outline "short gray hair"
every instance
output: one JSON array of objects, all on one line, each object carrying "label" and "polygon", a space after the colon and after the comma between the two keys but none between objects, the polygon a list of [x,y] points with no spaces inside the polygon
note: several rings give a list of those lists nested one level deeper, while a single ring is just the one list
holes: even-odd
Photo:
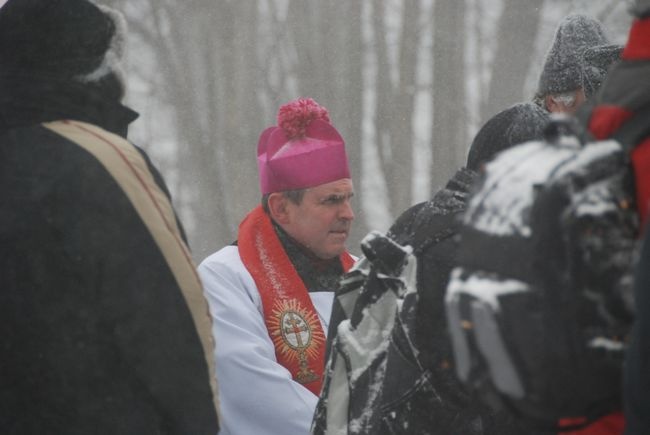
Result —
[{"label": "short gray hair", "polygon": [[[297,205],[300,205],[303,199],[304,195],[307,190],[305,187],[301,189],[296,189],[284,191],[280,192],[284,197],[288,199],[293,203]],[[262,195],[261,203],[263,208],[266,213],[269,213],[268,200],[270,193]]]},{"label": "short gray hair", "polygon": [[567,92],[555,94],[550,94],[549,97],[555,101],[561,103],[567,107],[571,107],[575,105],[577,99],[575,90],[570,92]]}]

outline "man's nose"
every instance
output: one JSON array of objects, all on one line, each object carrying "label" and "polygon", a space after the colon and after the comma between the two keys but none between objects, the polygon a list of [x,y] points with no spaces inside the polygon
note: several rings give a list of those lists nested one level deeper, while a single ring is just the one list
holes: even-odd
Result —
[{"label": "man's nose", "polygon": [[339,211],[339,218],[341,219],[348,220],[352,221],[355,217],[355,215],[353,211],[351,201],[348,199],[341,204],[341,207]]}]

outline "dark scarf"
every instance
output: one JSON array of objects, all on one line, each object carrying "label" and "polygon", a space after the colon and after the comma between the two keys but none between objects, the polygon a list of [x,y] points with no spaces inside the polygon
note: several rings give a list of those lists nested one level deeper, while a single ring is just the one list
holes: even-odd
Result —
[{"label": "dark scarf", "polygon": [[309,292],[326,291],[336,291],[339,285],[340,279],[343,273],[343,269],[340,259],[336,258],[325,260],[318,258],[285,232],[281,227],[274,223],[274,228],[288,256],[306,287]]}]

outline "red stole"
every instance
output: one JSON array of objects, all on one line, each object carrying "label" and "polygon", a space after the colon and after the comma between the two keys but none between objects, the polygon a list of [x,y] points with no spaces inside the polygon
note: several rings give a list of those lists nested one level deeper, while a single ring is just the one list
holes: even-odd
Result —
[{"label": "red stole", "polygon": [[[326,339],[315,309],[305,286],[286,253],[276,233],[269,216],[258,206],[249,213],[239,226],[238,243],[240,256],[245,266],[253,277],[261,297],[266,325],[275,347],[277,361],[291,372],[293,379],[307,388],[316,395],[320,395],[324,368]],[[349,270],[355,260],[345,251],[340,257],[344,271]]]}]

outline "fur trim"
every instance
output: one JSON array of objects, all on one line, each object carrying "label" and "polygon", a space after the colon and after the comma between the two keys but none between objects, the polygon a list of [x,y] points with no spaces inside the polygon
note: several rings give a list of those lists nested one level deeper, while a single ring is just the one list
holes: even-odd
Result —
[{"label": "fur trim", "polygon": [[83,83],[97,82],[112,72],[124,88],[126,83],[121,61],[125,53],[126,47],[127,24],[124,15],[120,12],[107,6],[98,4],[93,1],[90,2],[94,4],[105,14],[110,17],[115,26],[115,31],[108,49],[101,64],[93,71],[87,74],[75,78]]}]

